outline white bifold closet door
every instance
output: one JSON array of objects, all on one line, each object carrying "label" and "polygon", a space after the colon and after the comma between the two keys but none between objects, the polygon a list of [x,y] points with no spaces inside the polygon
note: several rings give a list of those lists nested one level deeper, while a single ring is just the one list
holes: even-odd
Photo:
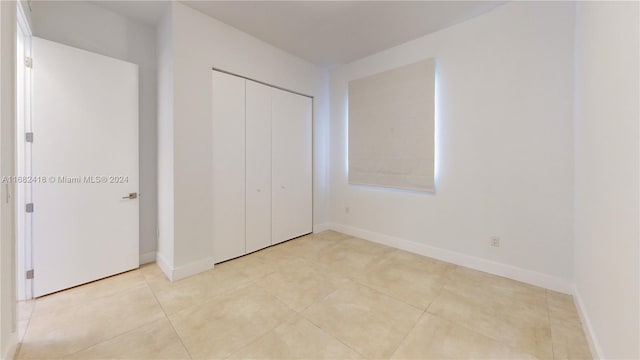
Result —
[{"label": "white bifold closet door", "polygon": [[214,260],[218,263],[312,232],[312,98],[277,89],[270,86],[218,71],[213,71],[212,99],[213,137],[213,238]]},{"label": "white bifold closet door", "polygon": [[272,223],[272,245],[312,232],[312,98],[273,88],[272,93]]},{"label": "white bifold closet door", "polygon": [[213,138],[213,233],[214,240],[213,245],[215,263],[222,262],[245,254],[245,80],[238,77],[214,71],[213,75],[212,102]]},{"label": "white bifold closet door", "polygon": [[247,80],[246,85],[246,252],[249,253],[267,247],[271,245],[271,94],[274,88]]}]

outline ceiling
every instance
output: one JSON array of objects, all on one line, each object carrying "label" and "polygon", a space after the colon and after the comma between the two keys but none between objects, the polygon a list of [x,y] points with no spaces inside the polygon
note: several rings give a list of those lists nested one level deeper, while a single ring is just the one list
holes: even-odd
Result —
[{"label": "ceiling", "polygon": [[89,2],[100,6],[138,22],[149,25],[154,25],[158,23],[164,14],[166,7],[168,7],[169,1],[157,0],[130,1],[106,0],[86,0]]},{"label": "ceiling", "polygon": [[[253,36],[320,66],[328,66],[347,63],[458,23],[491,10],[506,1],[182,1],[187,5]],[[155,23],[160,17],[165,3],[157,1],[97,1],[98,5],[146,23]]]}]

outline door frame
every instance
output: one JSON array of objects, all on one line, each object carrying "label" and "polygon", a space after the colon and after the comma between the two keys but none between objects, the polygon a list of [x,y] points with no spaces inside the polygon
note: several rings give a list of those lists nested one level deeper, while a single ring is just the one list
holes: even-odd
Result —
[{"label": "door frame", "polygon": [[[16,171],[17,179],[25,179],[31,175],[31,145],[25,139],[25,134],[31,130],[32,69],[26,66],[26,58],[32,56],[32,32],[21,2],[17,2],[17,22],[16,37],[22,36],[22,54],[17,43],[16,56]],[[17,300],[29,300],[33,298],[32,280],[26,277],[26,272],[32,268],[32,254],[31,217],[25,211],[26,204],[31,201],[31,184],[25,181],[15,183],[16,199],[15,203],[16,219],[16,274]]]}]

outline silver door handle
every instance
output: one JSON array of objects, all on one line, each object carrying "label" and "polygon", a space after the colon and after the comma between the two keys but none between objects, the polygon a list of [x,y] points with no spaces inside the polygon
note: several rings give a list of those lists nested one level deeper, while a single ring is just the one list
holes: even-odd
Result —
[{"label": "silver door handle", "polygon": [[134,192],[135,193],[129,193],[129,195],[124,197],[121,198],[123,199],[137,199],[138,195],[138,194]]}]

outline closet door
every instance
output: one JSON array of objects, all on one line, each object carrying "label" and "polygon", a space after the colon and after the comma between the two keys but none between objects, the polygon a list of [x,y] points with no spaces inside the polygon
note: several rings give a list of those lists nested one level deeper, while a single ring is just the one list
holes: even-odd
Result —
[{"label": "closet door", "polygon": [[280,90],[273,88],[272,94],[272,240],[274,244],[312,232],[312,99],[307,97]]},{"label": "closet door", "polygon": [[246,81],[246,252],[249,253],[267,247],[271,245],[271,91],[270,87],[251,81]]},{"label": "closet door", "polygon": [[213,241],[214,259],[216,263],[231,259],[245,254],[245,79],[218,72],[213,70],[212,87],[213,165]]}]

